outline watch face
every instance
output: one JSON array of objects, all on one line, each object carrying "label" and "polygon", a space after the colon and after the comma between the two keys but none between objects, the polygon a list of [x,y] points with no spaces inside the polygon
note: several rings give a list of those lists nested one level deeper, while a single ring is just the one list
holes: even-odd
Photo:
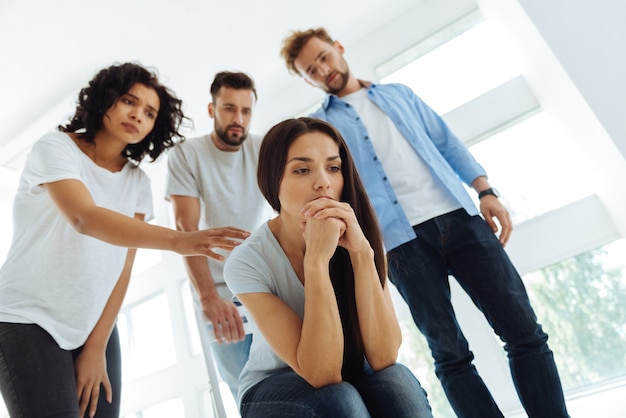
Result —
[{"label": "watch face", "polygon": [[491,188],[491,191],[494,196],[499,198],[500,196],[500,194],[498,190],[494,188]]}]

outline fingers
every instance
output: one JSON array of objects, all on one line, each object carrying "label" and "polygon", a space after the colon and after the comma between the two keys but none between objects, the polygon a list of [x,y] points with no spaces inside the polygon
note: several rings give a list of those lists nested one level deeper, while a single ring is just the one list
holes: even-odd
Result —
[{"label": "fingers", "polygon": [[213,322],[214,332],[215,337],[218,344],[227,343],[235,343],[242,340],[245,335],[243,328],[243,323],[240,317],[232,317],[229,319],[224,319],[220,321]]},{"label": "fingers", "polygon": [[214,333],[217,342],[220,344],[224,342],[229,343],[235,343],[244,339],[245,337],[245,333],[243,325],[243,321],[235,304],[230,301],[223,300],[216,304],[222,306],[213,306],[212,312],[205,316],[211,319],[213,325]]},{"label": "fingers", "polygon": [[498,231],[498,227],[493,218],[491,215],[485,215],[484,217],[486,222],[492,231],[492,232],[497,233]]},{"label": "fingers", "polygon": [[227,226],[227,227],[214,228],[206,229],[205,232],[210,236],[228,237],[232,238],[241,239],[246,239],[250,234],[250,232],[239,228]]},{"label": "fingers", "polygon": [[112,403],[113,399],[113,396],[112,387],[107,375],[107,377],[102,383],[103,386],[105,391],[106,399],[108,403]]},{"label": "fingers", "polygon": [[243,321],[239,312],[236,305],[233,303],[231,304],[230,315],[231,315],[228,321],[228,331],[230,338],[226,337],[227,342],[235,343],[241,341],[245,338],[245,332],[243,326]]},{"label": "fingers", "polygon": [[341,233],[342,235],[348,227],[348,225],[353,225],[357,224],[356,216],[352,208],[346,203],[336,202],[325,199],[317,199],[327,201],[327,202],[314,203],[309,206],[304,207],[301,212],[306,220],[311,218],[323,220],[324,219],[334,218],[342,221],[343,225]]},{"label": "fingers", "polygon": [[[505,246],[508,242],[512,232],[513,226],[508,210],[496,199],[490,199],[486,197],[481,202],[481,211],[486,222],[493,232],[497,233],[499,228],[500,230],[499,240],[502,246]],[[498,221],[499,225],[495,222],[494,218]]]},{"label": "fingers", "polygon": [[[80,417],[84,417],[88,407],[89,407],[89,417],[94,417],[97,409],[97,405],[100,393],[100,383],[91,385],[90,387],[86,386],[78,387],[79,401],[79,405]],[[107,383],[109,388],[107,394],[107,400],[109,403],[112,402],[111,395],[112,397],[112,392],[107,378]],[[103,384],[106,382],[102,382]]]},{"label": "fingers", "polygon": [[78,387],[78,393],[79,405],[80,417],[84,417],[90,399],[87,393],[84,392],[89,392],[83,387]]},{"label": "fingers", "polygon": [[507,244],[510,238],[513,229],[513,225],[511,220],[510,215],[507,210],[507,212],[498,218],[502,228],[500,235],[500,241],[503,247]]},{"label": "fingers", "polygon": [[[350,214],[355,215],[349,204],[343,202],[339,202],[329,199],[317,199],[304,205],[300,212],[302,216],[306,218],[310,217],[323,218],[331,216],[342,217],[349,216]],[[335,215],[330,215],[331,212]],[[333,208],[337,210],[332,211]]]},{"label": "fingers", "polygon": [[100,392],[100,385],[98,384],[99,385],[94,385],[91,392],[91,398],[89,412],[89,417],[92,418],[95,416],[96,411]]},{"label": "fingers", "polygon": [[222,324],[222,334],[223,340],[227,343],[235,343],[241,341],[245,337],[245,333],[243,327],[243,322],[238,312],[236,315],[232,316]]},{"label": "fingers", "polygon": [[221,254],[217,253],[212,250],[212,248],[219,248],[223,250],[230,251],[237,246],[241,244],[241,242],[226,240],[222,238],[215,238],[211,239],[207,242],[202,243],[205,245],[197,252],[214,259],[222,261],[226,258]]},{"label": "fingers", "polygon": [[216,228],[192,232],[180,232],[175,241],[172,250],[182,255],[202,255],[210,257],[220,261],[224,260],[224,256],[213,251],[214,248],[219,248],[230,252],[251,234],[248,232],[237,228],[229,227]]}]

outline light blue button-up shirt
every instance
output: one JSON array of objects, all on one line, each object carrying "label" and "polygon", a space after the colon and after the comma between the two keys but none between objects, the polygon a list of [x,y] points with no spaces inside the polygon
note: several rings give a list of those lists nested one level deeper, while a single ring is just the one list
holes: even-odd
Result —
[{"label": "light blue button-up shirt", "polygon": [[[471,215],[479,214],[478,210],[459,179],[468,185],[479,176],[486,176],[485,170],[478,164],[461,140],[453,134],[442,119],[404,84],[371,84],[362,82],[367,88],[367,98],[379,107],[392,121],[429,168],[436,184],[440,185],[448,195]],[[415,234],[409,221],[404,213],[388,180],[385,170],[376,154],[365,125],[353,107],[336,96],[328,94],[320,109],[310,115],[329,122],[339,130],[347,143],[376,213],[382,230],[385,245],[387,252],[415,238]],[[387,167],[390,171],[394,167]]]}]

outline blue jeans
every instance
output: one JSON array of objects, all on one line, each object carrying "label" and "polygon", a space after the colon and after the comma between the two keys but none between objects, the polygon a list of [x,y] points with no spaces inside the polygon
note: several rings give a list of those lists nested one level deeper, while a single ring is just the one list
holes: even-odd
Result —
[{"label": "blue jeans", "polygon": [[568,417],[559,376],[551,351],[547,344],[548,336],[537,322],[522,280],[496,237],[481,217],[469,215],[462,209],[432,219],[414,227],[417,238],[388,252],[389,276],[409,306],[414,321],[426,338],[435,361],[435,370],[450,403],[458,417],[499,417],[503,416],[472,363],[473,355],[457,321],[451,302],[449,275],[453,275],[476,306],[480,309],[495,332],[505,344],[514,384],[522,404],[530,418],[553,418]]},{"label": "blue jeans", "polygon": [[363,376],[357,381],[351,383],[345,382],[327,386],[317,389],[308,384],[305,380],[290,369],[265,379],[248,390],[244,395],[241,402],[241,413],[243,418],[361,418],[373,417],[420,418],[433,417],[426,397],[426,393],[410,370],[399,363],[377,372],[366,366]]},{"label": "blue jeans", "polygon": [[[249,357],[249,353],[252,340],[252,334],[248,334],[243,341],[233,344],[228,344],[224,343],[220,344],[216,342],[211,343],[211,351],[216,363],[220,375],[224,381],[229,387],[234,399],[237,399],[239,377]],[[214,332],[212,330],[208,332]]]},{"label": "blue jeans", "polygon": [[[79,413],[74,362],[82,348],[70,351],[61,349],[51,336],[37,324],[0,323],[0,389],[11,418],[79,418]],[[107,371],[112,387],[114,401],[110,404],[106,401],[105,390],[101,387],[95,418],[118,418],[120,413],[121,381],[121,356],[117,328],[114,328],[106,349]]]}]

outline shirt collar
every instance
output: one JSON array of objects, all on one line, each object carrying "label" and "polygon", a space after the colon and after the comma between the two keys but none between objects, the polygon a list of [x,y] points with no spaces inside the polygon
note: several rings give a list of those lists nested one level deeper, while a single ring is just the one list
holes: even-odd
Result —
[{"label": "shirt collar", "polygon": [[[330,94],[326,94],[325,98],[322,104],[322,108],[326,111],[330,105],[332,99],[333,100],[341,100],[340,98],[335,95]],[[366,81],[360,79],[358,80],[361,85],[367,89],[369,89],[376,84],[369,81]]]}]

